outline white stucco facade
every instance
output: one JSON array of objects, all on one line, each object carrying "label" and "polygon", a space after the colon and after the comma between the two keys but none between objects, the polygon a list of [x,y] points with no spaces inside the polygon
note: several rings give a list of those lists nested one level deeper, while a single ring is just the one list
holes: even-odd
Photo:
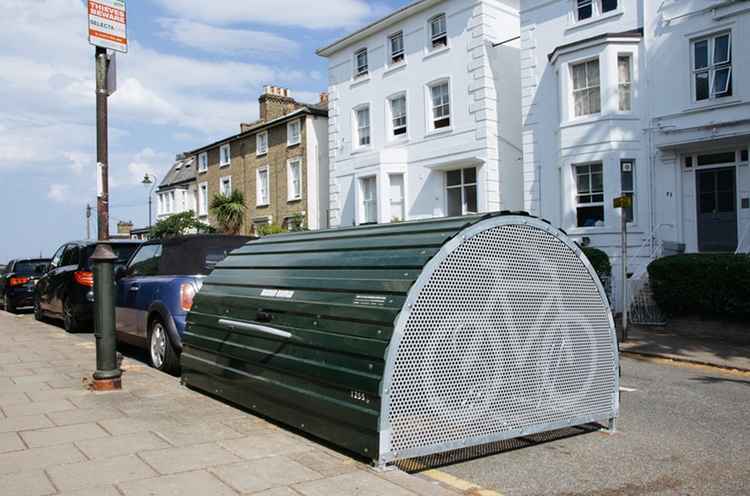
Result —
[{"label": "white stucco facade", "polygon": [[[732,251],[750,228],[750,174],[746,155],[750,141],[750,2],[615,0],[523,0],[521,7],[521,72],[523,99],[524,208],[566,230],[572,237],[608,251],[618,274],[621,212],[612,206],[613,198],[626,194],[635,197],[630,229],[628,273],[641,273],[663,240],[689,251]],[[732,83],[724,84],[728,72]]]},{"label": "white stucco facade", "polygon": [[[459,210],[458,214],[522,208],[519,31],[518,2],[495,0],[421,0],[317,52],[329,60],[329,114],[330,196],[329,217],[331,226],[446,216]],[[449,118],[441,120],[448,107],[435,108],[448,94]],[[366,50],[366,72],[362,69]],[[445,40],[439,36],[444,25]],[[405,117],[398,109],[405,107]],[[368,116],[369,126],[362,125]]]}]

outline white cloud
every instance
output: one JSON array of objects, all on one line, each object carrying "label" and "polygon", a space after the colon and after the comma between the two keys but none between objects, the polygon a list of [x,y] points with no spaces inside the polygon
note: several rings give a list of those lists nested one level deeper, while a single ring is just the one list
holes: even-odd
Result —
[{"label": "white cloud", "polygon": [[295,53],[300,48],[296,42],[269,32],[241,29],[221,28],[202,23],[183,19],[169,18],[163,18],[158,21],[162,28],[161,35],[167,39],[174,41],[182,45],[208,52],[227,54],[252,54],[258,56],[270,57]]},{"label": "white cloud", "polygon": [[95,164],[95,157],[93,154],[80,152],[63,152],[64,157],[71,162],[70,167],[73,173],[78,176],[82,175],[86,168],[89,167],[92,171]]},{"label": "white cloud", "polygon": [[47,195],[49,199],[59,203],[66,203],[70,201],[70,185],[66,184],[60,184],[56,183],[50,185],[48,191]]},{"label": "white cloud", "polygon": [[317,0],[313,2],[309,0],[277,0],[273,1],[261,0],[214,0],[209,2],[205,0],[156,0],[174,15],[196,19],[206,22],[231,24],[242,23],[253,23],[286,26],[298,26],[314,29],[332,29],[354,26],[373,16],[378,9],[371,6],[364,0]]},{"label": "white cloud", "polygon": [[127,158],[122,156],[116,158],[118,164],[128,162],[124,168],[119,166],[110,167],[111,178],[110,179],[110,186],[114,189],[119,188],[123,188],[140,185],[145,175],[157,178],[157,182],[161,181],[172,165],[174,157],[164,152],[160,152],[147,147]]}]

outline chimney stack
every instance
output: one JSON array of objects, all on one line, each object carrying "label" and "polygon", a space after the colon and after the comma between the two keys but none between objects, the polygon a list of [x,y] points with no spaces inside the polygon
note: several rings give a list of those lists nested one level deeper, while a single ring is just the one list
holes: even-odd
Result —
[{"label": "chimney stack", "polygon": [[326,91],[320,93],[320,99],[319,103],[323,105],[328,105],[329,101],[329,93]]},{"label": "chimney stack", "polygon": [[271,85],[267,85],[259,99],[260,109],[260,119],[263,121],[269,121],[283,116],[297,109],[300,105],[291,97],[288,89]]}]

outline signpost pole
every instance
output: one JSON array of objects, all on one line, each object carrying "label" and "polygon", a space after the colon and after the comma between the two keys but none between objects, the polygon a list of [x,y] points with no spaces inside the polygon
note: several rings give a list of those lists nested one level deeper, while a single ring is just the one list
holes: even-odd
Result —
[{"label": "signpost pole", "polygon": [[108,116],[107,99],[109,95],[107,80],[109,59],[105,48],[97,46],[95,51],[96,63],[96,87],[98,195],[97,202],[98,244],[91,258],[94,266],[96,362],[96,370],[93,375],[94,380],[92,386],[94,390],[112,390],[121,389],[121,371],[117,362],[116,352],[113,265],[117,258],[108,242],[109,238],[109,199],[108,176]]},{"label": "signpost pole", "polygon": [[631,196],[624,195],[614,199],[613,204],[614,208],[619,209],[621,217],[621,256],[620,271],[622,315],[622,341],[627,341],[628,321],[628,294],[627,259],[628,254],[627,249],[627,224],[629,220],[628,210],[633,208],[633,200]]},{"label": "signpost pole", "polygon": [[97,216],[98,244],[91,258],[94,265],[95,330],[96,346],[96,370],[93,375],[94,380],[92,386],[93,390],[106,390],[121,389],[121,371],[117,362],[115,328],[114,277],[113,271],[114,264],[117,259],[109,243],[109,196],[108,173],[108,97],[116,90],[116,81],[114,55],[110,58],[106,49],[127,53],[127,21],[125,0],[88,0],[88,26],[89,42],[95,46],[96,76],[97,161],[97,181],[98,185],[97,208]]},{"label": "signpost pole", "polygon": [[627,220],[626,209],[622,208],[621,211],[621,273],[622,315],[622,342],[626,341],[628,336],[628,291],[627,268]]}]

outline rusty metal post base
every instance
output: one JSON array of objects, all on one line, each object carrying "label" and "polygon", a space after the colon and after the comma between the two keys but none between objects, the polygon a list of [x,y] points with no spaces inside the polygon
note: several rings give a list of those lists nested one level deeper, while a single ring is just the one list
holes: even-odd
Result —
[{"label": "rusty metal post base", "polygon": [[122,388],[121,377],[110,379],[95,379],[90,383],[89,388],[93,391],[108,391],[121,390]]}]

